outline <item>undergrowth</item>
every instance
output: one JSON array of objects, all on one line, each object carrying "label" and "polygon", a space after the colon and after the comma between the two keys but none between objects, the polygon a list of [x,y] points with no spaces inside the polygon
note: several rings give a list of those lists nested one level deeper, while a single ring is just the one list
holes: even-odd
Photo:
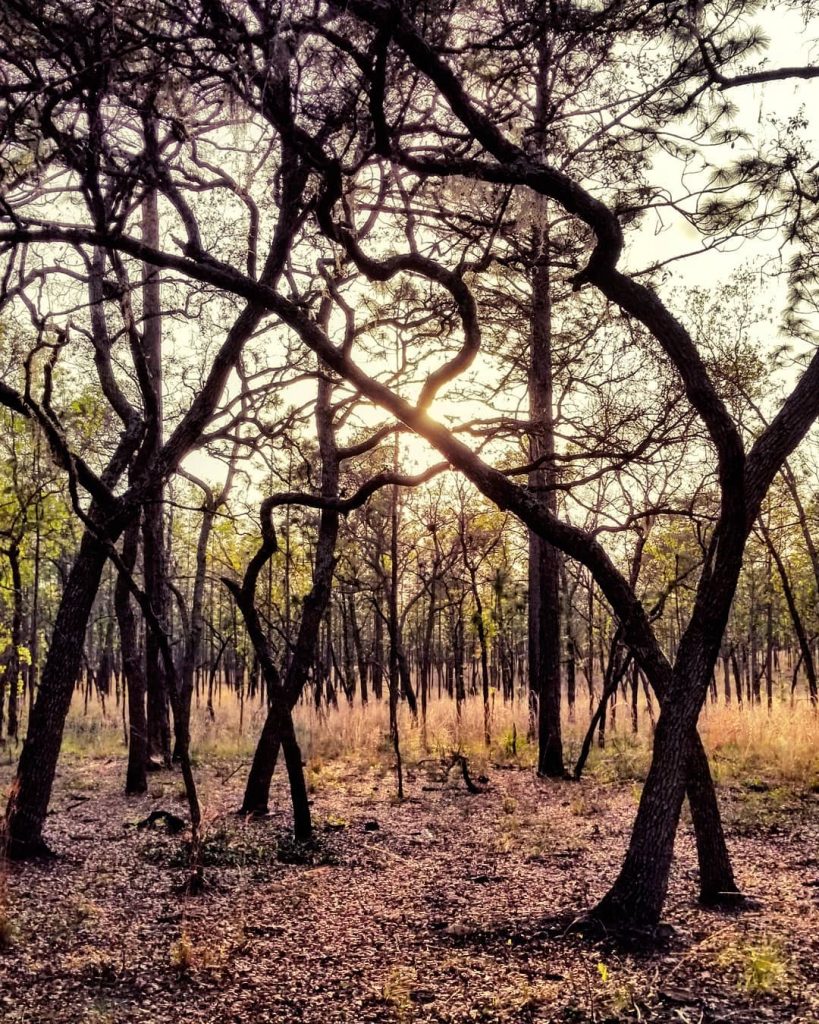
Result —
[{"label": "undergrowth", "polygon": [[[326,840],[318,832],[309,843],[299,842],[288,832],[274,834],[262,823],[239,826],[221,824],[203,836],[200,855],[203,867],[237,869],[269,867],[277,863],[315,866],[335,863],[336,859]],[[190,841],[181,844],[164,835],[156,834],[149,837],[142,846],[141,855],[149,863],[175,869],[185,869],[190,863]]]},{"label": "undergrowth", "polygon": [[[710,756],[714,776],[719,786],[744,789],[747,780],[756,780],[762,789],[819,793],[819,716],[805,703],[781,701],[772,707],[707,704],[700,719],[700,731]],[[491,744],[487,747],[483,735],[483,703],[477,695],[466,699],[459,712],[452,700],[431,698],[425,722],[413,720],[405,704],[398,710],[402,757],[408,769],[459,752],[467,758],[471,773],[479,773],[490,765],[530,768],[536,763],[536,745],[529,734],[529,712],[527,699],[504,702],[495,694],[490,705]],[[308,781],[313,789],[332,787],[336,781],[327,766],[340,762],[359,768],[390,773],[394,757],[390,740],[387,703],[371,701],[365,706],[342,703],[329,709],[316,709],[312,702],[296,707],[295,716],[303,757],[308,766]],[[192,751],[198,763],[229,763],[247,759],[253,752],[267,709],[258,701],[240,703],[230,691],[224,691],[211,716],[203,704],[192,709]],[[651,719],[642,707],[635,735],[629,715],[622,707],[614,718],[609,714],[605,746],[600,748],[595,737],[585,771],[602,784],[643,781],[649,767],[652,733]],[[71,707],[62,752],[85,758],[124,756],[125,748],[120,710],[109,700],[105,716],[98,704],[85,709],[79,696]],[[580,749],[588,722],[587,708],[578,704],[573,721],[566,714],[563,726],[566,763],[571,770]]]},{"label": "undergrowth", "polygon": [[718,965],[727,971],[734,979],[737,987],[752,995],[768,994],[781,991],[787,986],[788,976],[788,958],[779,942],[763,936],[756,941],[739,941],[729,944],[719,952],[716,958]]}]

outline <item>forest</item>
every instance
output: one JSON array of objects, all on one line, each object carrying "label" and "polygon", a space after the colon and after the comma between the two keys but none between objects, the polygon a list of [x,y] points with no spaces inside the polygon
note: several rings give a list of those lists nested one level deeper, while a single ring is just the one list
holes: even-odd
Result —
[{"label": "forest", "polygon": [[819,163],[816,152],[818,0],[3,0],[0,32],[0,1023],[396,1024],[819,1021]]}]

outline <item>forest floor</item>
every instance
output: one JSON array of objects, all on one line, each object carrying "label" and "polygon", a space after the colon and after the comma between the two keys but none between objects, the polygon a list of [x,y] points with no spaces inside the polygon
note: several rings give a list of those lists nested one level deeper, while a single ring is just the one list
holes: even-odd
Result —
[{"label": "forest floor", "polygon": [[[65,756],[62,762],[46,833],[59,858],[51,862],[6,866],[0,892],[0,1020],[5,1024],[272,1022],[276,1024],[659,1021],[696,1023],[819,1022],[819,793],[764,781],[722,784],[720,793],[739,881],[753,901],[743,912],[718,912],[697,906],[694,850],[688,826],[680,833],[661,943],[648,948],[581,934],[570,927],[572,919],[604,892],[621,862],[639,794],[639,783],[590,778],[580,783],[540,781],[524,767],[487,765],[485,792],[470,794],[456,768],[447,777],[436,758],[408,768],[407,800],[396,802],[394,776],[387,764],[338,759],[309,771],[317,838],[314,850],[300,851],[288,838],[287,797],[281,772],[274,779],[273,814],[253,824],[235,817],[247,762],[215,759],[198,768],[206,812],[206,891],[197,897],[180,896],[185,837],[135,826],[154,808],[185,814],[179,775],[153,774],[146,797],[125,798],[123,758]],[[10,783],[12,767],[0,767],[0,791]]]}]

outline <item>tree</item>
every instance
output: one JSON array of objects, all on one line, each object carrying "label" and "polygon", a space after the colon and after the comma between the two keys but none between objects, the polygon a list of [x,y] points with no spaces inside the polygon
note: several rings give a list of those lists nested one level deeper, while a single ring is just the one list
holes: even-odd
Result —
[{"label": "tree", "polygon": [[[217,408],[224,388],[243,347],[263,319],[264,311],[251,301],[235,313],[195,395],[166,442],[156,445],[162,426],[155,381],[148,369],[150,339],[139,328],[131,306],[131,291],[118,249],[106,250],[115,279],[105,277],[103,239],[83,255],[89,299],[90,334],[101,392],[122,422],[123,433],[100,474],[72,450],[51,401],[51,363],[41,401],[35,400],[30,379],[23,393],[3,383],[0,398],[7,407],[40,423],[55,457],[68,474],[75,508],[86,529],[66,584],[6,816],[6,843],[11,856],[31,856],[45,851],[42,834],[64,723],[81,660],[83,636],[105,562],[112,554],[114,541],[195,445]],[[17,3],[4,11],[4,41],[15,39],[14,48],[1,54],[11,86],[5,97],[12,107],[4,139],[10,160],[18,163],[16,193],[8,192],[8,210],[37,194],[36,177],[52,166],[69,197],[78,180],[86,211],[103,235],[129,217],[131,201],[141,185],[130,159],[144,160],[153,186],[163,150],[174,136],[168,132],[156,147],[144,131],[145,117],[152,124],[156,91],[152,86],[164,72],[154,61],[148,70],[117,60],[141,29],[137,11],[122,9],[122,20],[112,24],[104,13],[87,24],[70,5],[57,4],[43,12]],[[283,215],[277,225],[261,278],[270,283],[278,278],[287,256],[289,239],[299,224],[298,200],[305,182],[298,164],[285,173]],[[111,336],[104,315],[105,304],[119,305],[142,401],[139,409],[133,404],[114,373]],[[121,129],[135,132],[116,153],[104,143],[106,117],[121,117]],[[29,282],[48,272],[41,267],[28,279],[24,270],[14,287],[6,287],[5,302],[20,298]],[[72,66],[85,85],[77,95],[64,76],[64,62]],[[134,470],[129,487],[119,496],[113,490],[130,466]],[[22,59],[21,39],[27,39],[37,70]],[[58,326],[54,359],[66,344],[67,332]],[[78,487],[92,495],[88,509],[80,508]],[[118,111],[102,107],[103,96],[117,100]],[[41,336],[54,312],[38,317]],[[15,261],[14,247],[6,248],[10,275]],[[116,166],[118,159],[131,166],[123,177]],[[133,151],[133,138],[144,141],[142,150]],[[184,212],[184,199],[170,188]]]},{"label": "tree", "polygon": [[[819,357],[812,355],[800,380],[750,449],[690,331],[643,277],[620,270],[627,224],[641,211],[618,205],[618,190],[584,184],[572,164],[557,166],[519,145],[512,119],[496,118],[472,69],[473,43],[493,29],[484,4],[470,4],[453,12],[435,5],[348,0],[305,12],[295,3],[286,21],[267,9],[237,12],[211,0],[186,10],[206,49],[190,47],[171,32],[153,32],[149,43],[189,73],[189,87],[201,99],[225,87],[259,129],[281,141],[281,211],[262,276],[240,269],[235,258],[206,251],[196,217],[173,184],[184,175],[174,152],[165,151],[157,182],[185,232],[182,244],[148,245],[118,224],[90,220],[44,225],[20,202],[0,240],[7,247],[65,244],[106,248],[246,302],[198,398],[157,456],[161,477],[171,472],[212,413],[232,361],[263,316],[273,315],[354,392],[379,406],[423,438],[491,500],[590,572],[615,615],[625,644],[661,700],[653,756],[623,870],[595,913],[606,921],[655,924],[662,907],[682,800],[688,785],[700,851],[702,895],[713,900],[735,891],[707,763],[696,729],[734,596],[746,541],[772,480],[819,414]],[[434,400],[467,372],[482,350],[481,313],[469,279],[483,270],[443,239],[418,240],[402,229],[407,220],[406,190],[396,165],[421,183],[455,179],[541,197],[574,221],[585,240],[584,264],[572,281],[621,312],[605,342],[649,351],[674,372],[702,431],[719,502],[689,616],[671,663],[633,586],[598,538],[491,462],[491,452],[476,451],[458,437],[460,425],[432,412]],[[694,135],[735,138],[728,108],[701,99],[715,80],[708,60],[719,69],[752,49],[738,40],[706,54],[686,22],[688,8],[622,2],[599,11],[569,7],[577,34],[610,33],[612,60],[630,40],[663,60],[638,63],[638,86],[613,93],[599,132],[670,146],[664,127],[691,108],[699,118]],[[358,289],[399,289],[412,277],[436,296],[441,342],[412,363],[412,379],[364,360],[355,334],[334,344],[335,328],[319,316],[320,291],[296,287],[297,228],[310,217],[310,253],[356,269]],[[53,773],[59,713],[44,721],[39,740]],[[108,550],[93,537],[84,542],[86,562],[100,568]],[[84,471],[82,483],[95,495],[94,523],[110,499]],[[91,590],[86,573],[69,582],[75,609]],[[32,403],[5,387],[0,398],[22,412]],[[24,808],[44,814],[43,786],[36,800],[25,790]],[[23,812],[12,809],[8,828],[14,841]],[[119,498],[112,506],[118,529],[124,512]],[[76,633],[84,625],[75,613],[66,625]],[[484,250],[492,255],[492,230],[483,234]],[[665,201],[658,189],[642,206]],[[35,770],[29,754],[20,780]],[[522,3],[522,27],[532,8]],[[309,180],[312,200],[303,201]],[[416,116],[425,113],[420,134]]]}]

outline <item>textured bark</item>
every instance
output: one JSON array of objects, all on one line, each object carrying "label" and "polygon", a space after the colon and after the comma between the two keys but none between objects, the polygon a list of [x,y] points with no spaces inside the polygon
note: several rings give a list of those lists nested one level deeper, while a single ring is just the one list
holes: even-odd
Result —
[{"label": "textured bark", "polygon": [[[125,790],[129,795],[147,792],[147,776],[146,772],[148,755],[146,709],[145,704],[146,691],[142,657],[138,647],[136,621],[131,601],[128,579],[120,572],[117,578],[114,597],[116,614],[120,634],[123,674],[127,688],[129,731],[128,758]],[[131,575],[136,563],[139,540],[139,523],[136,519],[125,531],[121,556],[124,570]]]},{"label": "textured bark", "polygon": [[97,593],[107,554],[105,545],[86,531],[70,572],[61,600],[37,697],[34,704],[16,776],[7,806],[4,838],[8,855],[14,859],[48,854],[42,834],[62,739],[64,725],[81,662],[85,633],[92,605]]},{"label": "textured bark", "polygon": [[691,699],[680,714],[674,705],[671,714],[662,709],[655,734],[654,755],[643,793],[626,860],[615,884],[594,911],[596,917],[616,926],[653,927],[659,919],[667,890],[674,844],[683,797],[687,791],[691,808],[700,868],[700,898],[705,904],[731,903],[741,899],[734,877],[706,755],[695,729],[699,709]]},{"label": "textured bark", "polygon": [[[141,458],[149,462],[155,461],[162,447],[163,389],[162,358],[162,321],[159,274],[155,268],[146,267],[143,277],[143,348],[148,377],[145,388],[149,393],[144,396],[149,427]],[[168,594],[167,585],[167,563],[163,525],[163,480],[157,475],[147,490],[143,507],[143,559],[145,592],[161,627],[167,633]],[[145,647],[145,674],[147,689],[147,716],[149,753],[170,766],[171,756],[168,682],[156,631],[147,630]],[[143,237],[147,244],[159,245],[159,227],[156,191],[150,190],[143,203],[142,219]]]},{"label": "textured bark", "polygon": [[740,895],[736,883],[725,837],[715,789],[706,754],[699,736],[696,734],[688,767],[686,791],[692,816],[699,866],[700,900],[709,905],[736,902]]},{"label": "textured bark", "polygon": [[249,778],[242,814],[266,814],[269,791],[262,793],[255,789],[257,781],[272,777],[280,746],[284,749],[294,815],[294,835],[301,841],[309,839],[312,833],[312,825],[300,749],[296,737],[292,715],[292,709],[270,654],[266,639],[254,603],[255,579],[251,585],[238,586],[228,583],[241,611],[265,678],[269,697],[268,711],[251,770],[251,777],[254,781],[253,789]]},{"label": "textured bark", "polygon": [[[749,522],[735,524],[722,520],[712,540],[710,555],[699,584],[693,614],[681,642],[670,683],[661,695],[662,705],[655,736],[652,761],[639,806],[625,862],[613,886],[593,912],[597,918],[616,925],[653,927],[659,920],[666,895],[679,816],[693,757],[695,772],[695,799],[703,796],[702,785],[707,788],[704,759],[695,754],[697,720],[710,683],[738,579]],[[719,818],[709,793],[705,804],[697,802],[697,813],[705,833],[698,842],[698,852],[713,858],[716,846],[725,844],[723,835],[715,830]],[[702,872],[701,888],[704,898],[713,899],[725,890],[724,866],[719,857]]]},{"label": "textured bark", "polygon": [[[530,688],[537,707],[538,775],[561,778],[564,774],[561,723],[561,622],[560,589],[561,559],[559,551],[546,539],[535,532],[529,531],[529,669]],[[528,381],[529,405],[531,425],[530,458],[535,467],[529,475],[529,484],[552,514],[556,514],[555,433],[553,398],[551,261],[546,199],[539,199],[544,225],[533,232],[532,245],[530,350]],[[550,41],[545,37],[540,41],[535,85],[536,95],[532,145],[541,154],[549,148],[548,131]]]},{"label": "textured bark", "polygon": [[639,809],[625,861],[616,882],[595,909],[594,916],[616,927],[651,927],[658,922],[666,895],[675,836],[684,794],[692,734],[686,717],[661,711],[655,735],[654,753],[650,770],[644,786]]}]

